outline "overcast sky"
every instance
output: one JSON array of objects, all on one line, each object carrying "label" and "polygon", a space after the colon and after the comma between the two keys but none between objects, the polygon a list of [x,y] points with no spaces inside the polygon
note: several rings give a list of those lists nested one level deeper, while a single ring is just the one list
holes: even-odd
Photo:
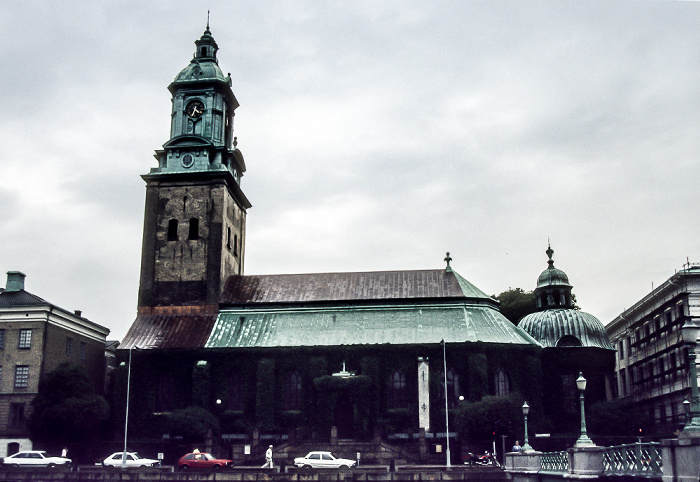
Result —
[{"label": "overcast sky", "polygon": [[219,66],[232,75],[234,92],[241,105],[236,112],[235,131],[248,168],[241,186],[254,206],[248,211],[245,274],[426,269],[442,268],[448,250],[455,270],[490,295],[515,287],[532,290],[546,265],[547,240],[551,239],[556,266],[568,274],[580,306],[606,324],[689,261],[700,262],[700,2],[644,1],[317,1],[32,1],[0,3],[0,271],[19,270],[27,274],[26,289],[61,307],[82,310],[84,316],[111,329],[110,339],[121,339],[136,315],[145,188],[141,175],[157,165],[152,153],[169,139],[170,81],[189,63],[211,8],[210,28],[219,46]]}]

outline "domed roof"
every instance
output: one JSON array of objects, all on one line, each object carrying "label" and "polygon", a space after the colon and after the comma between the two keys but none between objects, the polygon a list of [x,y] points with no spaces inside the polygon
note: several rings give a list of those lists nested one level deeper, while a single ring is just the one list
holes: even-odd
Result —
[{"label": "domed roof", "polygon": [[554,262],[552,258],[554,251],[549,245],[546,252],[549,258],[548,263],[548,268],[543,271],[540,275],[537,282],[537,288],[540,288],[548,286],[570,286],[568,277],[565,272],[554,267]]},{"label": "domed roof", "polygon": [[539,342],[544,347],[569,347],[573,346],[594,347],[613,350],[612,346],[606,335],[604,325],[593,315],[572,308],[561,308],[559,309],[550,309],[529,314],[520,320],[518,326],[524,330]]},{"label": "domed roof", "polygon": [[195,83],[217,81],[230,85],[230,77],[223,74],[218,64],[216,56],[218,47],[207,25],[207,27],[201,38],[195,42],[196,46],[195,54],[189,65],[182,70],[177,76],[169,88],[173,90],[173,86],[191,83]]}]

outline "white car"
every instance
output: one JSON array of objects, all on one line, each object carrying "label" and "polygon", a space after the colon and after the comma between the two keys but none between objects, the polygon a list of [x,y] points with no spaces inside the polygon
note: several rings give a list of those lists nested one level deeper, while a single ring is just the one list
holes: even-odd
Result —
[{"label": "white car", "polygon": [[340,458],[335,457],[331,452],[323,451],[313,451],[302,457],[294,458],[294,465],[303,468],[334,468],[347,469],[353,467],[356,463],[356,461],[348,459]]},{"label": "white car", "polygon": [[67,466],[71,464],[71,459],[60,457],[51,457],[47,456],[45,451],[21,451],[12,455],[2,459],[4,465],[15,467],[23,466],[40,467],[44,467]]},{"label": "white car", "polygon": [[[126,467],[155,467],[160,465],[160,461],[158,460],[139,457],[136,452],[126,452]],[[103,461],[103,466],[116,467],[122,467],[122,456],[123,452],[115,452]]]}]

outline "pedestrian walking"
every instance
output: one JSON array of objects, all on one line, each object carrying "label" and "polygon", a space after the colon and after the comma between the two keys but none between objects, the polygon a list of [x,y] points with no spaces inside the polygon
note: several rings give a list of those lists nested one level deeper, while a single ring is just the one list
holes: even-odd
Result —
[{"label": "pedestrian walking", "polygon": [[273,464],[272,453],[273,445],[270,445],[266,451],[265,456],[265,464],[260,468],[273,468]]}]

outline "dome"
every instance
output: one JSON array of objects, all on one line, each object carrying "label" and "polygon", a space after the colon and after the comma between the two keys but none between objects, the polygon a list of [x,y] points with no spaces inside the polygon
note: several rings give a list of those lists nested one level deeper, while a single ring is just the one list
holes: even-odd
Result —
[{"label": "dome", "polygon": [[594,347],[613,350],[612,346],[606,335],[604,325],[593,315],[578,310],[567,308],[551,309],[532,313],[522,318],[518,325],[545,347]]},{"label": "dome", "polygon": [[218,65],[216,55],[218,47],[207,25],[207,28],[199,40],[195,41],[196,47],[195,54],[189,65],[182,70],[177,76],[169,88],[172,90],[173,86],[189,83],[195,83],[217,81],[224,83],[228,85],[231,79],[223,73]]},{"label": "dome", "polygon": [[552,258],[554,251],[549,244],[546,253],[549,257],[548,264],[548,268],[543,271],[540,275],[537,282],[537,288],[541,288],[549,286],[562,286],[571,287],[568,277],[565,272],[554,267],[554,262]]}]

